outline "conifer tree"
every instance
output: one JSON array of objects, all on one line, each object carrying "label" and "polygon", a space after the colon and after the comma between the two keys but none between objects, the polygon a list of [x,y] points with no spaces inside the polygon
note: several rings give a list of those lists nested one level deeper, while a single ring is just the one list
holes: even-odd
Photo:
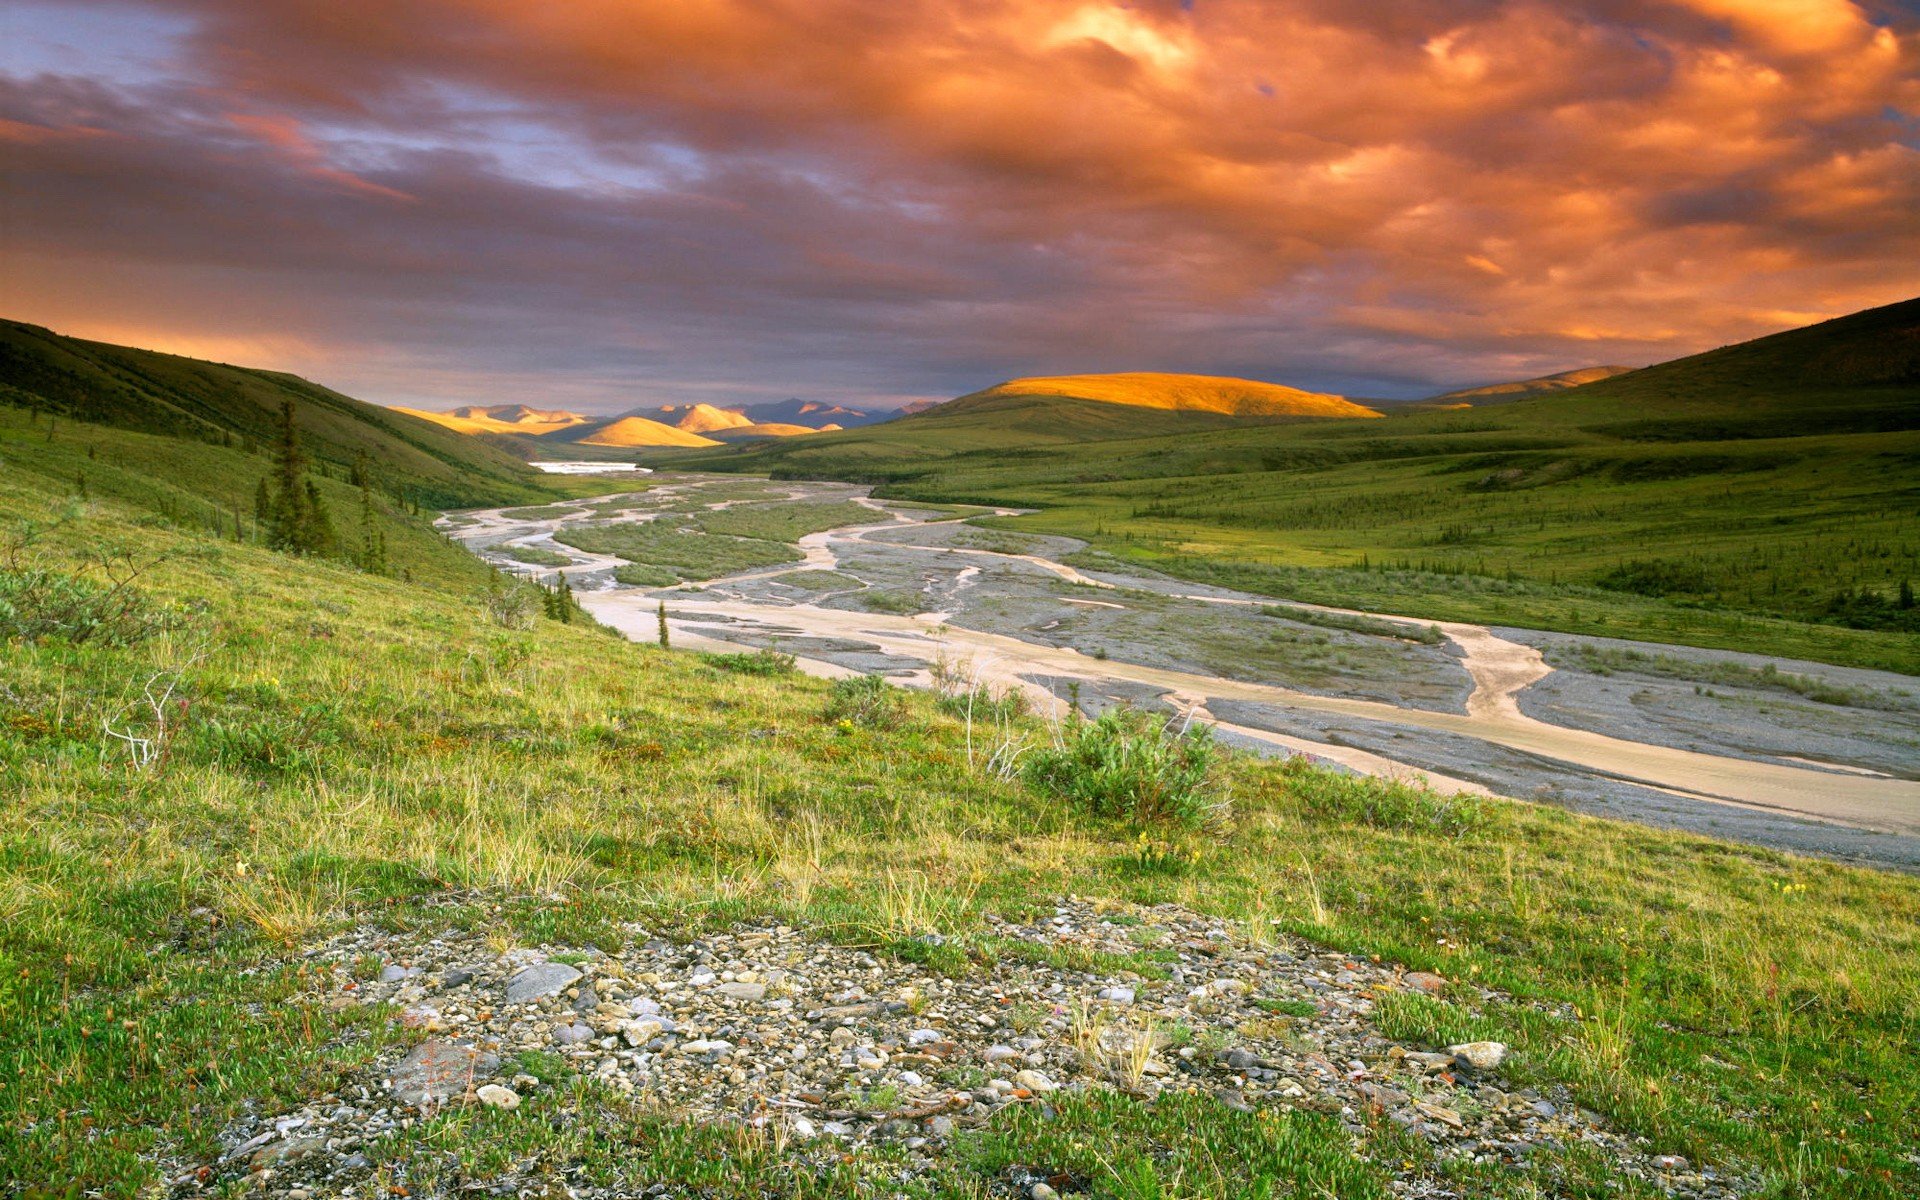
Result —
[{"label": "conifer tree", "polygon": [[669,632],[667,614],[664,600],[660,600],[658,607],[658,622],[659,644],[662,649],[670,648]]}]

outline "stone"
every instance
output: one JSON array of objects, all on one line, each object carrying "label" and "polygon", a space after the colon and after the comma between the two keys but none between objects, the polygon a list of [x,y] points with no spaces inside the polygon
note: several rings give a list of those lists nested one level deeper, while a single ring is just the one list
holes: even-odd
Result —
[{"label": "stone", "polygon": [[579,990],[572,1007],[575,1012],[586,1014],[592,1014],[601,1002],[593,985],[589,983]]},{"label": "stone", "polygon": [[685,1054],[696,1055],[727,1051],[733,1049],[733,1043],[725,1040],[715,1039],[703,1039],[685,1042],[679,1049]]},{"label": "stone", "polygon": [[257,1167],[271,1167],[293,1162],[325,1149],[326,1139],[323,1135],[304,1135],[289,1137],[266,1146],[255,1153],[252,1162]]},{"label": "stone", "polygon": [[716,989],[722,994],[734,1000],[744,1002],[758,1002],[764,999],[767,991],[766,985],[755,982],[731,982],[722,984]]},{"label": "stone", "polygon": [[1036,1094],[1045,1094],[1057,1090],[1057,1085],[1045,1074],[1037,1070],[1027,1069],[1016,1073],[1013,1078],[1013,1084]]},{"label": "stone", "polygon": [[1234,1071],[1245,1071],[1259,1066],[1260,1061],[1259,1056],[1243,1048],[1235,1047],[1225,1051],[1222,1056],[1226,1066]]},{"label": "stone", "polygon": [[1444,992],[1448,985],[1448,981],[1439,975],[1427,972],[1415,971],[1405,975],[1402,980],[1403,985],[1408,988],[1428,994],[1438,995]]},{"label": "stone", "polygon": [[951,1136],[955,1128],[953,1121],[949,1118],[944,1116],[935,1116],[928,1121],[925,1127],[928,1134],[933,1137],[943,1139]]},{"label": "stone", "polygon": [[444,989],[452,989],[468,983],[474,977],[474,973],[471,969],[463,967],[454,967],[444,970],[440,978],[440,986]]},{"label": "stone", "polygon": [[1459,1064],[1479,1071],[1490,1071],[1498,1069],[1506,1057],[1508,1049],[1505,1044],[1491,1041],[1480,1041],[1449,1046],[1446,1051]]},{"label": "stone", "polygon": [[594,1035],[592,1028],[584,1024],[575,1023],[558,1027],[554,1030],[553,1039],[559,1045],[575,1045],[590,1041]]},{"label": "stone", "polygon": [[581,977],[581,972],[568,964],[556,962],[541,962],[528,967],[515,974],[507,983],[506,1002],[510,1004],[523,1004],[557,994]]},{"label": "stone", "polygon": [[398,964],[390,963],[383,967],[379,974],[379,982],[386,983],[400,982],[416,972]]},{"label": "stone", "polygon": [[510,1088],[496,1084],[486,1084],[477,1089],[476,1095],[480,1102],[490,1107],[511,1111],[520,1105],[521,1097]]},{"label": "stone", "polygon": [[1098,998],[1122,1005],[1132,1005],[1137,997],[1134,988],[1122,986],[1114,986],[1101,989],[1098,993]]},{"label": "stone", "polygon": [[490,1077],[499,1067],[498,1055],[441,1039],[430,1039],[419,1044],[389,1072],[389,1085],[399,1103],[417,1107],[437,1105],[462,1094],[476,1081]]}]

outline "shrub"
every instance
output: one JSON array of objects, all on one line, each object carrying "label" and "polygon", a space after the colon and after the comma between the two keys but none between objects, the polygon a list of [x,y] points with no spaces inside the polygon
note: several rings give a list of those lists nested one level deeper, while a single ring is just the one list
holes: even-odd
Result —
[{"label": "shrub", "polygon": [[490,588],[483,598],[483,607],[490,621],[503,628],[523,630],[531,627],[537,602],[534,589],[515,583],[503,583]]},{"label": "shrub", "polygon": [[1207,726],[1176,727],[1172,721],[1131,709],[1110,709],[1091,722],[1075,719],[1064,726],[1057,745],[1035,752],[1024,771],[1031,786],[1084,807],[1095,814],[1142,823],[1172,823],[1198,826],[1225,809],[1225,801],[1211,799],[1219,748]]},{"label": "shrub", "polygon": [[1309,769],[1305,759],[1292,759],[1290,789],[1310,815],[1318,818],[1351,820],[1380,829],[1402,829],[1460,837],[1482,826],[1486,818],[1486,807],[1478,797],[1464,793],[1444,795],[1428,788],[1395,781]]},{"label": "shrub", "polygon": [[0,639],[33,642],[56,636],[76,645],[88,641],[120,647],[135,644],[173,627],[175,615],[153,605],[143,594],[122,581],[105,583],[80,575],[38,568],[16,569],[0,568]]},{"label": "shrub", "polygon": [[703,652],[700,656],[704,662],[719,669],[739,674],[766,676],[778,676],[792,674],[796,669],[797,661],[794,655],[779,652],[771,647],[742,653],[713,653]]},{"label": "shrub", "polygon": [[850,724],[873,728],[886,726],[897,720],[904,710],[904,698],[900,690],[878,675],[863,675],[835,680],[831,689],[825,715],[829,722]]}]

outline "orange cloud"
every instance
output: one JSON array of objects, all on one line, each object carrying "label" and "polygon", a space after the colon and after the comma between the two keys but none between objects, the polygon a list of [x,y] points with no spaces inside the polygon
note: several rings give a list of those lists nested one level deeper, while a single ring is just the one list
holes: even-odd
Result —
[{"label": "orange cloud", "polygon": [[[390,337],[427,325],[426,305],[530,288],[566,308],[599,346],[773,345],[797,328],[841,357],[808,368],[821,385],[901,391],[857,359],[928,380],[928,388],[1048,370],[1176,366],[1382,389],[1507,367],[1655,358],[1762,332],[1784,312],[1832,314],[1920,291],[1920,20],[1909,9],[1824,0],[1386,0],[1361,6],[1330,0],[690,0],[666,5],[619,0],[438,0],[424,4],[151,0],[192,20],[187,77],[116,134],[190,153],[218,145],[229,176],[209,186],[247,193],[276,170],[334,192],[296,213],[338,246],[328,265],[390,257],[385,277],[355,281],[415,315],[381,323]],[[85,104],[22,94],[11,144],[79,126]],[[128,251],[194,272],[193,232],[153,226]],[[130,203],[169,167],[126,151],[113,160]],[[43,148],[34,169],[98,179],[82,155]],[[291,289],[300,264],[263,251],[258,286]],[[789,361],[771,355],[714,368],[763,378]],[[354,197],[413,201],[408,213],[348,210]],[[52,216],[28,239],[51,244],[63,236]]]}]

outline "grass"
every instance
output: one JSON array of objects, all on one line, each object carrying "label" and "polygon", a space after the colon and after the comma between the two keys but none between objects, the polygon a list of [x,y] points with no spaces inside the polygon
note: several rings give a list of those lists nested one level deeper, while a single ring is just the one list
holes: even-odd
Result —
[{"label": "grass", "polygon": [[574,560],[567,555],[554,551],[532,546],[511,546],[504,549],[506,555],[518,562],[539,566],[563,566],[571,564]]},{"label": "grass", "polygon": [[650,522],[612,525],[565,526],[553,535],[554,540],[591,552],[619,556],[635,564],[670,571],[680,580],[706,580],[764,567],[776,566],[801,559],[798,549],[779,541],[708,533],[691,522],[664,517]]},{"label": "grass", "polygon": [[1756,666],[1730,660],[1701,660],[1579,642],[1571,647],[1548,649],[1545,657],[1554,665],[1605,675],[1620,673],[1731,687],[1754,688],[1796,695],[1825,704],[1892,711],[1920,709],[1920,700],[1912,690],[1892,689],[1886,692],[1860,687],[1849,687],[1780,669],[1772,662]]},{"label": "grass", "polygon": [[[143,562],[142,601],[188,623],[134,639],[8,638],[0,656],[0,1180],[75,1183],[114,1198],[148,1193],[162,1152],[184,1164],[211,1161],[220,1128],[244,1106],[271,1113],[323,1094],[401,1035],[383,1014],[286,1004],[300,972],[361,969],[302,958],[298,948],[358,922],[465,927],[536,945],[604,944],[625,920],[684,931],[761,915],[925,957],[920,931],[941,931],[940,964],[967,973],[1010,955],[1071,957],[1075,949],[1003,942],[982,919],[1062,894],[1189,907],[1462,980],[1450,996],[1387,1004],[1381,1022],[1420,1041],[1489,1034],[1509,1043],[1521,1081],[1564,1081],[1582,1102],[1668,1151],[1760,1176],[1763,1196],[1902,1197],[1920,1187],[1910,1148],[1920,1140],[1920,881],[1495,799],[1462,806],[1407,789],[1232,758],[1219,767],[1233,810],[1207,835],[1141,832],[969,763],[966,725],[931,697],[883,687],[732,670],[547,619],[505,629],[481,603],[493,574],[410,517],[382,514],[404,578],[271,553],[202,518],[253,483],[244,453],[66,423],[51,444],[24,422],[0,422],[0,531],[59,512],[73,500],[75,464],[99,463],[82,513],[34,547],[32,570],[84,575],[102,547],[123,545]],[[1011,1113],[973,1136],[926,1181],[901,1185],[893,1151],[859,1150],[824,1158],[720,1125],[692,1127],[584,1086],[542,1087],[517,1112],[446,1111],[377,1150],[412,1182],[490,1179],[517,1162],[563,1178],[720,1196],[969,1196],[1011,1166],[1043,1164],[1109,1196],[1371,1194],[1393,1174],[1467,1171],[1417,1159],[1388,1128],[1353,1134],[1311,1113],[1252,1116],[1176,1095],[1151,1105],[1097,1093]],[[140,770],[101,724],[123,712],[130,684],[173,665],[180,702],[150,766]],[[1468,1175],[1455,1188],[1497,1196],[1525,1180]],[[1093,969],[1162,970],[1149,949]],[[1504,988],[1512,1002],[1479,1003],[1478,986]]]}]

